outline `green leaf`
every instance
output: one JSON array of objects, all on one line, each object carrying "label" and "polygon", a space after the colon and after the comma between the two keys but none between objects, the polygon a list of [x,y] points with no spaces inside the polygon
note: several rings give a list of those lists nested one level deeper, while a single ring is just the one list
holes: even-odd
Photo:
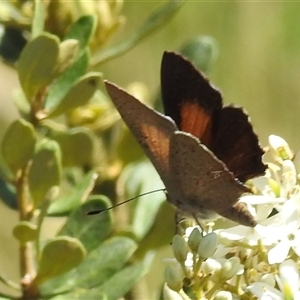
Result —
[{"label": "green leaf", "polygon": [[[123,171],[120,178],[120,181],[125,183],[127,194],[125,195],[129,198],[138,196],[138,195],[158,189],[164,189],[164,186],[158,174],[151,163],[148,161],[141,161],[141,162],[128,165]],[[164,192],[160,191],[141,197],[137,199],[133,218],[132,229],[136,236],[140,239],[147,233],[153,224],[157,212],[162,202],[166,200],[166,196]]]},{"label": "green leaf", "polygon": [[10,169],[13,174],[15,175],[19,169],[26,165],[33,155],[36,141],[36,137],[34,129],[30,122],[20,119],[15,121],[10,125],[3,138],[1,146],[2,155],[5,162]]},{"label": "green leaf", "polygon": [[88,51],[84,51],[82,55],[78,57],[73,65],[57,78],[50,87],[45,102],[45,109],[50,110],[57,106],[60,102],[67,94],[71,88],[80,77],[84,75],[87,69],[89,62],[89,56]]},{"label": "green leaf", "polygon": [[78,48],[78,41],[74,39],[70,39],[63,41],[59,46],[59,54],[58,59],[56,64],[55,73],[56,76],[64,71],[68,68],[74,63],[77,56]]},{"label": "green leaf", "polygon": [[125,38],[127,39],[124,42],[116,46],[107,49],[94,56],[90,64],[94,67],[106,61],[114,58],[125,53],[131,49],[137,44],[150,34],[155,30],[160,27],[174,15],[184,2],[185,1],[169,1],[152,14],[145,21],[142,25],[138,27],[134,33],[130,36]]},{"label": "green leaf", "polygon": [[121,270],[123,266],[127,263],[129,259],[136,249],[137,245],[133,240],[125,237],[115,237],[108,240],[88,254],[85,260],[79,265],[77,269],[57,278],[55,278],[44,285],[42,289],[44,292],[49,291],[56,293],[67,290],[72,290],[75,288],[90,289],[96,286],[99,286],[103,284]]},{"label": "green leaf", "polygon": [[134,285],[138,282],[138,280],[144,276],[148,269],[148,266],[141,262],[127,267],[123,269],[108,279],[102,286],[98,286],[90,289],[76,289],[72,292],[56,297],[50,299],[56,300],[77,299],[104,299],[113,300],[122,298],[125,294],[129,292]]},{"label": "green leaf", "polygon": [[46,244],[42,251],[37,273],[36,282],[39,284],[51,278],[62,274],[74,268],[80,264],[84,258],[86,254],[84,247],[79,240],[70,237],[64,236],[60,236],[62,237],[57,237]]},{"label": "green leaf", "polygon": [[192,61],[196,66],[200,70],[205,73],[208,73],[216,60],[218,56],[218,46],[217,41],[213,38],[209,36],[198,36],[188,41],[181,49],[180,52]]},{"label": "green leaf", "polygon": [[14,185],[10,183],[6,180],[5,179],[0,177],[0,200],[4,203],[9,207],[15,210],[18,208],[18,201],[16,193],[16,189]]},{"label": "green leaf", "polygon": [[15,90],[14,96],[14,100],[13,98],[14,104],[18,110],[22,118],[29,119],[30,114],[31,110],[31,106],[22,90],[20,89],[16,91]]},{"label": "green leaf", "polygon": [[56,36],[44,33],[31,41],[27,43],[20,56],[18,64],[18,69],[19,79],[24,92],[28,100],[31,104],[34,101],[36,96],[39,91],[49,85],[52,81],[54,77],[54,72],[56,64],[59,54],[59,40]]},{"label": "green leaf", "polygon": [[62,162],[63,166],[69,167],[78,166],[88,166],[92,165],[94,157],[95,146],[95,142],[96,136],[94,136],[92,131],[86,128],[81,127],[75,128],[67,131],[52,131],[51,138],[58,142],[61,148],[62,154]]},{"label": "green leaf", "polygon": [[34,241],[37,237],[38,234],[37,227],[36,225],[27,221],[20,221],[13,229],[13,233],[14,237],[20,241],[21,243],[25,243],[29,241]]},{"label": "green leaf", "polygon": [[36,152],[32,164],[29,171],[28,177],[28,181],[30,192],[34,202],[34,206],[38,207],[51,187],[56,186],[60,184],[61,176],[61,155],[60,148],[57,142],[46,139],[44,139],[38,144]]},{"label": "green leaf", "polygon": [[44,29],[45,13],[45,9],[46,5],[43,1],[35,0],[34,3],[34,16],[32,22],[32,27],[31,34],[32,38],[34,38],[41,34],[43,34],[42,33]]},{"label": "green leaf", "polygon": [[116,237],[104,242],[102,245],[90,252],[84,262],[79,266],[77,274],[76,282],[76,286],[88,289],[104,283],[114,274],[124,266],[128,260],[132,255],[137,248],[136,243],[131,239],[124,237]]},{"label": "green leaf", "polygon": [[90,171],[82,180],[77,186],[75,186],[70,195],[58,199],[51,204],[48,209],[47,214],[49,215],[56,216],[65,215],[79,206],[84,202],[85,202],[90,193],[94,187],[96,179],[97,179],[97,175],[94,171]]},{"label": "green leaf", "polygon": [[151,251],[156,250],[164,246],[170,245],[170,243],[176,231],[176,211],[174,207],[170,205],[167,201],[161,203],[153,224],[151,228],[139,243],[139,246],[135,254],[134,253],[135,257],[141,260]]},{"label": "green leaf", "polygon": [[0,300],[18,300],[19,298],[18,297],[6,296],[5,293],[0,293]]},{"label": "green leaf", "polygon": [[145,275],[149,268],[147,264],[140,262],[141,263],[136,263],[123,269],[107,280],[101,287],[92,289],[87,291],[86,296],[88,298],[92,298],[98,294],[96,293],[105,294],[108,299],[118,299],[123,296],[130,291],[133,286]]},{"label": "green leaf", "polygon": [[49,112],[48,117],[54,117],[68,112],[72,109],[76,108],[76,107],[85,105],[90,99],[98,88],[100,82],[101,74],[96,72],[90,72],[85,75],[78,80],[72,87],[67,94],[53,110]]},{"label": "green leaf", "polygon": [[80,18],[74,23],[72,25],[69,31],[65,37],[65,39],[75,39],[79,41],[79,50],[83,50],[87,47],[90,40],[94,33],[96,25],[96,20],[95,16],[89,15],[87,15]]},{"label": "green leaf", "polygon": [[61,235],[66,235],[77,238],[83,243],[85,247],[88,252],[94,249],[101,243],[111,234],[112,228],[112,221],[110,212],[105,212],[95,215],[88,216],[87,213],[93,211],[99,211],[111,206],[111,204],[107,197],[98,195],[90,197],[89,201],[85,203],[70,215],[65,225],[58,234]]}]

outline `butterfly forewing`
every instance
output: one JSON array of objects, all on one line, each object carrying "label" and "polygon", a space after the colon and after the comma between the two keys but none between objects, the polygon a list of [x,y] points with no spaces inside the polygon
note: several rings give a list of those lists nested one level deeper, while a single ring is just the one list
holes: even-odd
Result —
[{"label": "butterfly forewing", "polygon": [[107,81],[105,82],[107,90],[120,114],[132,133],[143,149],[155,167],[166,186],[167,186],[170,181],[169,158],[170,137],[177,128],[173,120],[159,113],[148,107],[122,89]]},{"label": "butterfly forewing", "polygon": [[207,146],[215,155],[226,164],[228,168],[240,181],[244,182],[249,179],[263,174],[266,168],[261,159],[264,151],[259,146],[257,135],[254,132],[247,114],[240,108],[229,106],[223,107],[221,94],[216,88],[212,86],[206,77],[194,67],[192,63],[180,55],[172,52],[165,52],[163,58],[161,68],[161,85],[163,102],[166,115],[170,116],[176,123],[180,130],[190,133],[199,138],[201,142]]},{"label": "butterfly forewing", "polygon": [[178,54],[171,52],[165,52],[163,56],[161,67],[161,88],[165,114],[171,117],[176,123],[180,130],[190,133],[199,138],[205,145],[209,146],[211,142],[211,136],[212,118],[215,112],[222,108],[222,100],[220,92],[211,86],[206,78],[187,60]]},{"label": "butterfly forewing", "polygon": [[[242,194],[249,191],[246,187],[237,181],[232,174],[221,161],[216,158],[213,153],[206,148],[200,141],[190,134],[179,131],[172,135],[171,139],[170,156],[170,170],[172,174],[172,179],[173,187],[179,198],[173,196],[174,202],[182,201],[181,206],[182,210],[192,210],[188,213],[197,215],[204,209],[220,212],[234,205]],[[169,191],[171,202],[173,193]]]}]

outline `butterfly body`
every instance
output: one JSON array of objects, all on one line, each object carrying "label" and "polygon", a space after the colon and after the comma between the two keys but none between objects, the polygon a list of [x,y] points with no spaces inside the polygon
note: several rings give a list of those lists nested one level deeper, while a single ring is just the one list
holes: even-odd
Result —
[{"label": "butterfly body", "polygon": [[[215,218],[218,214],[247,226],[255,226],[255,220],[243,205],[237,202],[243,193],[250,192],[243,182],[248,179],[263,173],[266,167],[260,162],[262,151],[258,145],[257,137],[253,132],[247,116],[241,109],[230,106],[223,107],[220,93],[209,85],[208,81],[197,71],[191,63],[176,53],[165,52],[162,64],[162,93],[166,116],[145,105],[112,83],[106,82],[106,88],[121,116],[155,167],[165,185],[168,194],[167,198],[177,209],[185,214],[198,218],[205,219]],[[243,133],[249,134],[249,129],[251,134],[250,142],[244,138]],[[227,134],[227,128],[234,132],[233,137]],[[244,151],[245,142],[250,148]],[[257,167],[251,165],[258,161],[259,163]],[[232,153],[236,154],[232,160]]]}]

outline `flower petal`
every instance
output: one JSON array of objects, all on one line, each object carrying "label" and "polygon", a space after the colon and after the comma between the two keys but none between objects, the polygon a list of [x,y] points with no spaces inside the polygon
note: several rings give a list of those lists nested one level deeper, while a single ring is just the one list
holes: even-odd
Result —
[{"label": "flower petal", "polygon": [[[288,286],[292,292],[294,296],[298,291],[299,289],[299,276],[298,269],[296,264],[293,260],[289,259],[281,263],[279,267],[279,272],[280,278],[284,286]],[[284,290],[282,288],[282,292],[283,291],[287,289],[285,287]],[[280,286],[280,282],[278,282],[279,287]]]},{"label": "flower petal", "polygon": [[280,242],[273,248],[268,252],[268,260],[270,264],[280,263],[282,262],[286,259],[290,248],[290,244],[288,240],[284,240]]},{"label": "flower petal", "polygon": [[278,290],[267,284],[259,282],[255,282],[247,287],[247,289],[251,291],[258,299],[263,300],[281,300],[284,298],[283,297],[282,293],[278,291]]}]

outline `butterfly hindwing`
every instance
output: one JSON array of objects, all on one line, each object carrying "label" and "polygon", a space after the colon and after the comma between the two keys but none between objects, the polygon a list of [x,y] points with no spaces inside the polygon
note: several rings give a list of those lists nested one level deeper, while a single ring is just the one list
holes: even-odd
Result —
[{"label": "butterfly hindwing", "polygon": [[196,216],[202,210],[208,209],[219,213],[234,205],[242,194],[250,191],[245,186],[237,181],[233,175],[221,161],[216,158],[212,152],[203,145],[200,141],[190,134],[179,131],[173,134],[171,138],[170,157],[170,170],[172,174],[174,188],[177,187],[176,192],[179,192],[179,201],[181,200],[186,207],[193,211]]}]

